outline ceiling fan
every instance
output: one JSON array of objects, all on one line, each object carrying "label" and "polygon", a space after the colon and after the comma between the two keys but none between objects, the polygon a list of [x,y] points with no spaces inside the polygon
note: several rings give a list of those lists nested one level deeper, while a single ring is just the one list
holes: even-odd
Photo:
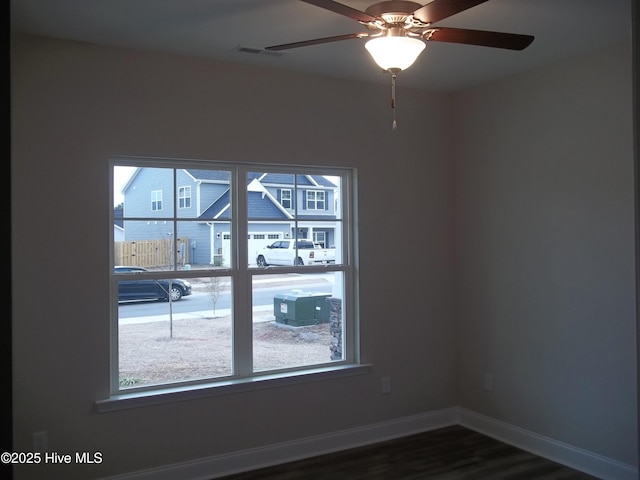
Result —
[{"label": "ceiling fan", "polygon": [[371,5],[364,12],[331,0],[301,0],[305,2],[348,17],[357,21],[366,27],[367,31],[314,39],[266,47],[266,50],[277,51],[346,40],[369,38],[365,46],[377,64],[392,75],[392,107],[394,111],[393,130],[396,126],[395,115],[395,81],[398,73],[412,65],[429,41],[444,42],[482,46],[513,50],[523,50],[533,42],[534,36],[490,31],[433,26],[438,22],[477,5],[484,3],[489,0],[433,0],[425,5],[411,1],[397,0],[384,1]]}]

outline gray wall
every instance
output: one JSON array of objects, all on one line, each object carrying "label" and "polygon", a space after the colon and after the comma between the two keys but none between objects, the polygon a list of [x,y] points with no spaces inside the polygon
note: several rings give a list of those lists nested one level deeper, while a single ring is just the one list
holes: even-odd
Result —
[{"label": "gray wall", "polygon": [[[105,460],[101,465],[73,466],[67,478],[89,478],[172,463],[379,422],[455,405],[449,237],[451,213],[449,198],[450,97],[403,89],[398,131],[392,133],[389,88],[212,63],[196,59],[150,54],[28,37],[12,38],[12,231],[13,249],[14,449],[30,451],[33,431],[48,430],[51,451],[102,450]],[[370,375],[103,414],[93,413],[93,401],[108,396],[109,362],[108,240],[113,231],[109,223],[108,156],[114,154],[358,167],[360,195],[362,359],[376,364]],[[416,270],[416,255],[406,255],[399,238],[412,238],[411,245],[420,245],[420,270]],[[392,376],[393,395],[380,395],[380,376]],[[380,212],[390,212],[389,204],[399,206],[391,220],[381,221]],[[17,469],[20,479],[46,469]],[[45,205],[55,205],[56,215],[42,214]],[[399,278],[406,284],[401,290],[388,290]]]},{"label": "gray wall", "polygon": [[[629,51],[617,49],[453,96],[400,89],[399,130],[391,132],[387,87],[212,63],[208,61],[27,37],[12,38],[12,234],[14,449],[30,451],[33,431],[48,430],[50,449],[61,452],[99,450],[106,460],[100,465],[74,466],[65,478],[91,478],[183,461],[390,420],[458,405],[630,464],[635,463],[633,212]],[[93,401],[108,395],[108,239],[110,235],[107,156],[113,154],[354,166],[358,168],[362,360],[375,364],[370,375],[101,414],[94,413]],[[490,396],[479,387],[485,371],[494,374],[495,387]],[[52,478],[46,471],[24,468],[17,478]],[[382,375],[392,376],[393,394],[379,394]],[[43,205],[52,205],[65,216],[41,215]],[[308,408],[282,408],[283,398]],[[401,239],[409,237],[414,248],[408,256]],[[391,211],[394,217],[381,220],[380,213]]]},{"label": "gray wall", "polygon": [[[471,410],[631,464],[637,464],[634,251],[634,188],[630,48],[615,48],[458,94],[454,99],[456,151],[456,310],[458,357],[458,402]],[[484,390],[484,373],[493,374],[493,392]]]}]

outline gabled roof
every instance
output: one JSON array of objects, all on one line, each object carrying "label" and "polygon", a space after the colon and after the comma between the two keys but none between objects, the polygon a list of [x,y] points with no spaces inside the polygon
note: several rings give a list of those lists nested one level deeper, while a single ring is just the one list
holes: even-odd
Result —
[{"label": "gabled roof", "polygon": [[248,210],[250,213],[250,218],[288,219],[293,218],[270,199],[260,192],[253,191],[248,193]]},{"label": "gabled roof", "polygon": [[227,189],[223,194],[200,215],[200,218],[208,220],[219,219],[230,219],[230,189]]},{"label": "gabled roof", "polygon": [[[258,218],[281,219],[287,220],[293,218],[288,212],[280,206],[276,199],[264,188],[256,178],[248,185],[247,202],[247,206],[250,213],[250,218]],[[206,220],[226,220],[230,219],[230,191],[228,188],[218,199],[201,214],[199,218]]]},{"label": "gabled roof", "polygon": [[230,174],[228,171],[218,170],[196,169],[185,169],[184,171],[196,180],[207,181],[211,181],[230,182]]},{"label": "gabled roof", "polygon": [[[274,186],[294,186],[294,175],[292,174],[266,173],[260,177],[260,181],[262,184]],[[327,187],[334,188],[337,186],[333,182],[320,175],[297,175],[295,180],[298,186]]]},{"label": "gabled roof", "polygon": [[[249,172],[247,176],[247,184],[251,183],[254,179],[258,179],[262,184],[268,184],[274,186],[294,186],[294,174],[254,172]],[[211,181],[230,182],[230,177],[229,172],[217,170],[193,169],[185,169],[185,171],[196,180],[201,181]],[[335,184],[323,176],[319,175],[297,175],[297,182],[298,186],[324,187],[335,188]]]}]

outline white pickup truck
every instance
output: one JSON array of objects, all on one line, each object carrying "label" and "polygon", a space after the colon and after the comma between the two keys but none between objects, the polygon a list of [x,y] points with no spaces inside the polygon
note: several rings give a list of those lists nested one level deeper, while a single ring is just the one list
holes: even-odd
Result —
[{"label": "white pickup truck", "polygon": [[261,267],[266,267],[270,265],[286,266],[293,265],[307,265],[335,263],[335,249],[331,248],[323,248],[316,244],[310,240],[279,240],[259,250],[256,255],[256,264]]}]

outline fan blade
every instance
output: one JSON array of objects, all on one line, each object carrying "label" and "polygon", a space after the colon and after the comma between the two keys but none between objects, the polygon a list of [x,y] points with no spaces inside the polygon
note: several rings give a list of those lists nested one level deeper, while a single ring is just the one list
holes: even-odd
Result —
[{"label": "fan blade", "polygon": [[302,0],[303,2],[314,5],[351,18],[360,22],[365,23],[375,22],[378,19],[366,13],[331,0]]},{"label": "fan blade", "polygon": [[276,51],[284,50],[301,47],[321,44],[333,42],[358,38],[365,38],[371,35],[367,32],[361,32],[359,33],[348,34],[321,38],[310,40],[278,45],[268,47],[264,48],[267,50]]},{"label": "fan blade", "polygon": [[425,23],[431,24],[442,20],[465,10],[483,3],[489,0],[433,0],[433,1],[413,12],[413,17]]},{"label": "fan blade", "polygon": [[475,45],[514,50],[522,50],[531,44],[534,39],[534,36],[497,32],[476,30],[442,27],[436,27],[432,30],[430,30],[423,34],[425,40],[454,43]]}]

